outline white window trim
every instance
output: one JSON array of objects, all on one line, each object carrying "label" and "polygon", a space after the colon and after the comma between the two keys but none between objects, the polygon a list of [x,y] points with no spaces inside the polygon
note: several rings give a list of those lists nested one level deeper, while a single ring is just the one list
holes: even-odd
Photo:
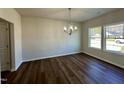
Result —
[{"label": "white window trim", "polygon": [[100,50],[101,52],[101,48],[97,48],[89,46],[88,48],[93,49]]},{"label": "white window trim", "polygon": [[119,52],[115,51],[107,50],[102,50],[105,52],[112,53],[113,54],[120,55],[124,56],[124,53]]},{"label": "white window trim", "polygon": [[[124,24],[124,22],[114,22],[116,23],[107,24],[99,26],[94,26],[93,28],[93,26],[88,28],[88,48],[93,49],[99,50],[105,52],[112,53],[112,54],[124,56],[124,53],[119,52],[110,50],[106,50],[106,34],[104,30],[104,27],[107,26],[115,25],[120,24]],[[90,34],[89,31],[90,33],[89,29],[94,28],[96,27],[101,27],[101,48],[91,47],[90,44]]]},{"label": "white window trim", "polygon": [[116,22],[118,23],[114,23],[103,25],[102,28],[103,36],[102,34],[103,39],[103,43],[101,44],[103,44],[102,49],[104,52],[107,52],[119,55],[123,55],[124,57],[124,53],[119,52],[115,51],[109,50],[106,49],[106,33],[105,35],[106,31],[104,31],[104,27],[106,26],[110,26],[120,24],[124,24],[124,22]]},{"label": "white window trim", "polygon": [[106,26],[110,26],[120,24],[124,24],[124,22],[113,22],[115,23],[106,24],[102,25],[102,27]]},{"label": "white window trim", "polygon": [[[102,26],[95,26],[93,27],[93,26],[88,28],[88,48],[92,49],[101,50],[102,50]],[[91,42],[90,37],[91,39],[90,33],[90,29],[92,28],[96,28],[97,27],[101,27],[101,47],[100,48],[94,47],[91,46],[90,43],[91,45],[90,40]]]}]

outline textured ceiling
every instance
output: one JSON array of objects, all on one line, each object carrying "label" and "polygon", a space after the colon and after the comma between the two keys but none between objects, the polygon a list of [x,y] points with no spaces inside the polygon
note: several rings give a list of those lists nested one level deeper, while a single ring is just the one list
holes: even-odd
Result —
[{"label": "textured ceiling", "polygon": [[[68,16],[68,9],[66,8],[16,8],[17,12],[18,12],[23,16],[32,16],[46,18],[54,19],[63,20],[67,20]],[[117,10],[114,8],[72,8],[71,12],[72,20],[73,21],[80,22],[91,19],[95,17],[99,16],[112,11]]]}]

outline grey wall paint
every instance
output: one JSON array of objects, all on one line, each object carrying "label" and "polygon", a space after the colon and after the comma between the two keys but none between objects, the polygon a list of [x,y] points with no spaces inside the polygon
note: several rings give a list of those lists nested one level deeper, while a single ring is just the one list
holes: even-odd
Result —
[{"label": "grey wall paint", "polygon": [[13,50],[14,54],[13,52],[13,56],[15,63],[14,61],[15,65],[14,63],[15,66],[12,66],[12,70],[13,70],[17,69],[20,65],[22,61],[22,43],[21,34],[22,36],[21,31],[22,33],[21,28],[21,16],[17,13],[15,9],[8,8],[4,9],[6,8],[0,8],[0,16],[1,18],[10,22],[13,23],[14,27],[13,30],[14,28],[13,35],[14,33],[13,37],[13,41],[14,39],[13,43],[13,47],[14,49]]},{"label": "grey wall paint", "polygon": [[73,23],[78,26],[79,31],[74,32],[71,36],[64,32],[63,29],[63,28],[66,23],[67,22],[62,21],[47,19],[35,17],[22,17],[22,55],[23,61],[25,61],[32,60],[55,56],[67,54],[78,52],[80,52],[81,48],[81,29],[81,24],[77,23]]},{"label": "grey wall paint", "polygon": [[104,51],[98,50],[96,49],[88,48],[88,28],[90,27],[109,24],[115,23],[124,22],[124,9],[120,9],[118,10],[117,10],[107,14],[93,19],[82,23],[82,51],[94,56],[99,58],[102,59],[107,60],[107,61],[112,63],[113,64],[117,65],[121,67],[124,67],[124,56],[122,55],[120,55]]}]

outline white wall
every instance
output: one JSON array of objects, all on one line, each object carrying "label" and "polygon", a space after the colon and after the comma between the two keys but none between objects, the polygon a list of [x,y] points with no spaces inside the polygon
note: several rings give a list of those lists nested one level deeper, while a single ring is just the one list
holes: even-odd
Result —
[{"label": "white wall", "polygon": [[81,45],[80,47],[81,39],[81,33],[80,35],[81,28],[80,30],[81,26],[79,23],[75,23],[75,25],[77,25],[79,29],[79,31],[74,32],[71,36],[64,32],[63,29],[65,23],[64,21],[60,21],[56,20],[46,19],[35,17],[22,17],[22,55],[23,61],[33,60],[38,59],[46,58],[47,57],[51,57],[55,56],[68,54],[73,53],[80,52]]},{"label": "white wall", "polygon": [[82,32],[82,46],[83,50],[82,48],[83,52],[84,52],[99,58],[102,59],[103,59],[111,63],[119,66],[124,68],[124,56],[116,54],[114,54],[112,53],[99,50],[90,48],[88,48],[88,28],[94,26],[98,26],[108,24],[122,22],[124,22],[124,9],[119,9],[121,10],[114,11],[108,14],[101,16],[85,22],[83,23],[82,24],[83,31]]},{"label": "white wall", "polygon": [[0,18],[1,18],[14,24],[14,49],[15,47],[14,52],[14,56],[15,66],[13,66],[13,70],[17,69],[20,64],[21,64],[22,58],[22,51],[21,36],[21,16],[17,13],[15,9],[5,8],[7,9],[1,8],[0,9]]}]

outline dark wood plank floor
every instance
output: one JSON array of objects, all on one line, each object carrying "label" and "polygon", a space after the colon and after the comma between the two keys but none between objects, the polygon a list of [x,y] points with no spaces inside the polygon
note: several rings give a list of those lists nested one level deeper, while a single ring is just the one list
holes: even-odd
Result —
[{"label": "dark wood plank floor", "polygon": [[16,84],[16,83],[21,84],[60,84],[82,84],[104,84],[104,83],[109,84],[113,83],[116,84],[124,84],[124,69],[119,68],[113,65],[109,64],[105,62],[92,57],[82,53],[81,54],[77,54],[65,56],[52,58],[40,60],[30,62],[26,62],[21,65],[17,71],[9,73],[7,76],[8,81],[7,82],[7,83]]}]

